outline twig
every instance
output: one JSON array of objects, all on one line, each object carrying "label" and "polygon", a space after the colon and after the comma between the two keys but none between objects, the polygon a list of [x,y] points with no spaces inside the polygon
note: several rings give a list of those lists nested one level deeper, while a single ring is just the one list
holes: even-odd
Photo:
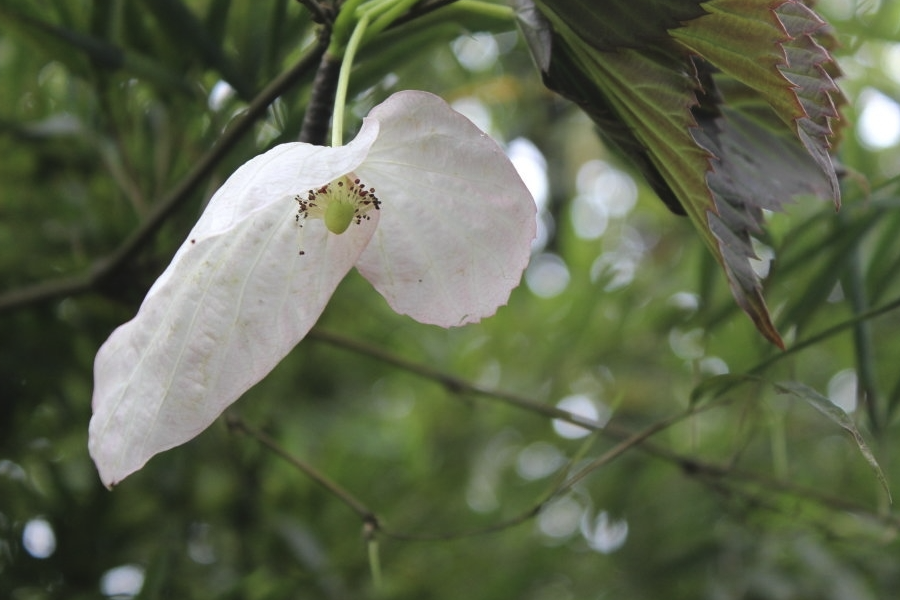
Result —
[{"label": "twig", "polygon": [[747,372],[752,375],[761,373],[773,365],[788,357],[829,338],[839,334],[846,330],[854,327],[859,322],[870,320],[892,311],[900,309],[900,296],[879,307],[868,310],[853,317],[837,324],[792,345],[784,351],[776,354],[762,361]]},{"label": "twig", "polygon": [[66,296],[74,295],[97,289],[123,269],[152,238],[165,221],[196,189],[213,171],[229,152],[251,129],[256,120],[263,116],[271,103],[313,70],[320,60],[327,46],[327,40],[321,37],[316,45],[310,49],[300,61],[265,87],[248,106],[245,112],[221,137],[179,184],[155,205],[145,221],[122,242],[112,253],[95,261],[84,274],[63,276],[6,292],[0,296],[0,313]]},{"label": "twig", "polygon": [[582,480],[590,473],[610,463],[631,448],[644,443],[648,438],[690,415],[690,410],[673,417],[655,423],[641,431],[630,435],[624,440],[604,453],[574,475],[566,479],[561,483],[553,486],[547,494],[539,501],[518,515],[494,524],[484,527],[462,532],[439,534],[408,534],[382,530],[383,534],[394,539],[405,541],[443,541],[483,535],[500,531],[523,523],[537,516],[549,503],[569,490]]},{"label": "twig", "polygon": [[[226,421],[230,428],[247,434],[306,475],[349,507],[363,521],[363,531],[371,553],[378,534],[399,541],[446,541],[491,534],[522,524],[536,517],[553,500],[568,491],[592,472],[610,463],[632,448],[639,447],[649,454],[679,466],[684,474],[723,492],[735,492],[758,501],[757,494],[742,488],[748,485],[757,485],[769,491],[815,502],[830,509],[854,513],[892,527],[900,527],[900,519],[890,514],[876,514],[858,504],[788,482],[701,461],[680,454],[648,441],[651,436],[698,412],[693,408],[655,423],[636,433],[630,433],[619,443],[573,475],[556,484],[536,503],[517,515],[487,526],[458,532],[445,532],[413,533],[396,531],[384,526],[378,517],[367,505],[313,467],[291,454],[268,435],[248,425],[238,417],[231,414],[226,415]],[[772,511],[779,510],[775,503],[762,503],[762,507]],[[429,369],[415,369],[415,373],[420,375]],[[620,428],[614,435],[623,435],[625,430]],[[477,387],[470,383],[469,388]]]},{"label": "twig", "polygon": [[341,486],[329,479],[315,468],[292,455],[267,434],[250,426],[238,416],[229,412],[225,417],[226,423],[231,430],[243,433],[253,438],[284,460],[302,472],[333,495],[339,499],[358,515],[361,519],[371,527],[378,529],[378,522],[376,516],[369,508]]},{"label": "twig", "polygon": [[596,420],[510,393],[481,387],[466,380],[443,372],[433,367],[412,361],[385,351],[379,347],[334,333],[316,327],[307,334],[307,338],[324,342],[360,354],[365,355],[428,379],[438,382],[453,393],[466,393],[488,397],[553,419],[558,419],[594,431],[604,430],[604,425]]},{"label": "twig", "polygon": [[[621,443],[599,458],[575,476],[574,484],[590,471],[598,468],[631,447],[636,447],[654,457],[676,465],[688,476],[703,480],[734,481],[759,485],[771,491],[803,498],[834,510],[852,512],[887,525],[900,528],[900,517],[890,514],[878,514],[860,504],[787,481],[704,461],[680,454],[648,439],[652,435],[681,419],[716,405],[705,405],[699,409],[695,408],[657,423],[636,434],[627,428],[610,421],[604,426],[594,421],[536,401],[505,392],[487,389],[465,380],[442,372],[430,366],[414,362],[387,352],[378,347],[315,328],[307,337],[370,357],[439,383],[455,393],[467,393],[499,401],[544,416],[565,421],[600,433]],[[469,534],[492,532],[525,520],[539,513],[541,504],[508,521]],[[401,539],[435,539],[406,536]],[[878,310],[885,311],[887,306]]]},{"label": "twig", "polygon": [[[591,472],[610,463],[631,448],[645,442],[647,438],[661,431],[696,411],[688,410],[678,415],[661,421],[631,435],[559,485],[555,485],[544,497],[519,515],[485,527],[455,533],[433,533],[417,534],[395,531],[385,527],[374,512],[339,484],[333,481],[313,467],[290,453],[271,437],[263,432],[250,426],[238,416],[231,413],[226,414],[225,419],[229,429],[241,432],[253,438],[314,481],[349,507],[363,522],[364,531],[371,553],[377,533],[401,541],[444,541],[494,533],[523,523],[537,516],[549,502],[570,489]],[[373,565],[373,577],[376,573],[377,560]]]},{"label": "twig", "polygon": [[[630,435],[615,446],[590,463],[568,479],[560,488],[560,492],[570,489],[594,471],[606,465],[629,449],[644,443],[652,436],[688,417],[695,415],[699,410],[689,409],[681,413],[655,423],[641,431]],[[703,408],[711,407],[707,405]]]},{"label": "twig", "polygon": [[329,10],[325,8],[315,0],[298,0],[298,2],[309,10],[312,16],[314,22],[330,27],[333,21],[333,16]]}]

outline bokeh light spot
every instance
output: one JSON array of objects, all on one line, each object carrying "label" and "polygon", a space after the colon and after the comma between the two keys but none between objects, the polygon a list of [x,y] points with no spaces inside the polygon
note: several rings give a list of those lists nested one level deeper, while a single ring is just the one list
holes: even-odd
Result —
[{"label": "bokeh light spot", "polygon": [[488,33],[480,32],[469,35],[461,36],[451,43],[451,47],[459,63],[466,69],[472,72],[484,71],[492,67],[497,61],[499,54],[499,46],[494,36]]},{"label": "bokeh light spot", "polygon": [[592,520],[588,511],[584,511],[581,522],[581,532],[590,547],[594,550],[603,554],[610,554],[623,546],[627,538],[629,529],[627,521],[623,519],[613,520],[606,511],[602,511]]},{"label": "bokeh light spot", "polygon": [[[596,423],[600,427],[604,426],[610,419],[612,412],[605,404],[596,402],[584,394],[576,394],[565,397],[557,404],[557,408],[561,409],[580,417],[584,417],[588,421]],[[563,438],[572,439],[580,438],[590,434],[590,430],[562,420],[553,420],[553,427],[556,433]]]},{"label": "bokeh light spot", "polygon": [[106,596],[114,598],[131,598],[139,594],[142,588],[144,580],[144,569],[137,565],[123,565],[106,571],[101,578],[100,585],[101,592]]},{"label": "bokeh light spot", "polygon": [[857,407],[857,396],[858,378],[855,370],[851,369],[846,369],[835,374],[829,381],[827,388],[827,394],[831,402],[848,414],[854,412]]},{"label": "bokeh light spot", "polygon": [[578,530],[582,512],[582,505],[569,495],[549,503],[539,514],[537,522],[538,529],[545,535],[558,541],[564,540],[572,535]]},{"label": "bokeh light spot", "polygon": [[857,133],[861,142],[870,149],[879,150],[892,147],[900,143],[900,105],[894,100],[874,88],[866,88],[860,95],[858,103],[862,107],[859,119]]},{"label": "bokeh light spot", "polygon": [[525,277],[528,288],[538,297],[547,298],[555,297],[564,291],[570,280],[569,270],[564,261],[556,254],[544,253],[535,257],[526,270]]},{"label": "bokeh light spot", "polygon": [[534,143],[527,139],[522,137],[512,140],[508,145],[507,154],[528,189],[531,193],[537,206],[538,211],[544,210],[547,202],[549,185],[547,174],[547,163],[544,156]]},{"label": "bokeh light spot", "polygon": [[520,477],[527,480],[535,480],[543,478],[557,471],[566,461],[564,456],[556,446],[544,441],[537,441],[527,446],[518,453],[516,463],[516,470]]},{"label": "bokeh light spot", "polygon": [[49,522],[42,518],[35,518],[30,520],[25,524],[22,535],[22,540],[23,546],[28,553],[35,558],[42,559],[48,558],[55,552],[56,546],[56,539],[54,531]]}]

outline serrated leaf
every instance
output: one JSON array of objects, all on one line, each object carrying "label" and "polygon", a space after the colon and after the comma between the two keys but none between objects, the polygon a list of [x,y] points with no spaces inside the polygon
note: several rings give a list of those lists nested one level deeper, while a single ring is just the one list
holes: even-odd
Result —
[{"label": "serrated leaf", "polygon": [[[687,214],[725,272],[734,298],[768,340],[783,348],[763,298],[761,282],[751,267],[752,236],[762,232],[763,209],[776,210],[797,194],[810,193],[840,201],[837,179],[829,154],[833,120],[840,117],[835,104],[843,99],[833,80],[830,54],[814,39],[825,23],[798,0],[713,0],[703,4],[661,0],[606,2],[602,11],[577,0],[521,0],[519,8],[526,36],[548,87],[575,101],[600,127],[609,146],[630,160],[674,213]],[[695,15],[672,26],[671,18]]]},{"label": "serrated leaf", "polygon": [[828,152],[830,145],[828,139],[833,133],[829,120],[839,118],[832,96],[839,95],[839,90],[823,66],[831,62],[830,54],[812,38],[826,23],[802,3],[796,1],[770,2],[747,0],[715,0],[705,5],[710,14],[698,18],[671,32],[674,39],[715,67],[758,93],[788,127],[794,131],[831,184],[830,195],[838,203],[840,195],[836,177]]},{"label": "serrated leaf", "polygon": [[833,422],[848,432],[853,438],[862,455],[872,468],[878,480],[887,494],[889,502],[892,502],[889,486],[886,478],[877,461],[851,418],[838,406],[809,386],[798,382],[782,382],[774,385],[778,391],[798,397],[807,401],[814,408]]},{"label": "serrated leaf", "polygon": [[709,13],[686,23],[670,32],[672,38],[687,49],[718,69],[763,94],[767,102],[788,125],[793,125],[795,120],[804,116],[803,109],[798,99],[791,89],[789,80],[779,71],[779,66],[785,63],[785,52],[781,46],[788,40],[788,34],[768,2],[740,0],[716,0],[705,5]]},{"label": "serrated leaf", "polygon": [[[773,110],[756,96],[740,102],[723,104],[718,115],[698,119],[700,127],[693,132],[694,139],[714,156],[706,181],[714,198],[716,210],[707,212],[709,227],[716,239],[721,263],[726,272],[733,296],[738,304],[751,318],[768,339],[781,346],[780,337],[771,321],[762,294],[762,286],[750,263],[754,256],[751,237],[762,232],[764,210],[778,210],[794,195],[805,193],[828,196],[831,190],[831,183],[818,164],[796,140],[794,133],[780,123]],[[719,74],[716,88],[736,93],[741,84]]]},{"label": "serrated leaf", "polygon": [[[604,141],[633,164],[672,211],[682,215],[686,212],[677,195],[660,170],[660,164],[670,160],[680,164],[683,171],[686,162],[694,164],[684,172],[697,173],[693,186],[683,180],[680,185],[694,188],[693,192],[702,194],[705,187],[701,177],[706,165],[706,155],[692,140],[687,129],[694,124],[689,108],[696,102],[691,96],[698,85],[689,73],[680,69],[679,59],[660,52],[649,53],[628,49],[615,52],[598,51],[578,38],[569,28],[567,36],[559,33],[567,25],[561,22],[552,27],[541,12],[527,11],[528,0],[520,0],[520,24],[539,64],[546,86],[576,103],[597,123]],[[662,164],[663,168],[679,171],[678,164]],[[634,121],[648,124],[638,127],[633,126]]]},{"label": "serrated leaf", "polygon": [[588,45],[598,50],[613,51],[625,48],[653,48],[668,40],[668,30],[677,27],[682,23],[700,16],[706,12],[702,6],[703,0],[637,0],[604,2],[601,9],[594,3],[583,0],[564,2],[553,0],[535,0],[537,4],[554,25],[561,22]]}]

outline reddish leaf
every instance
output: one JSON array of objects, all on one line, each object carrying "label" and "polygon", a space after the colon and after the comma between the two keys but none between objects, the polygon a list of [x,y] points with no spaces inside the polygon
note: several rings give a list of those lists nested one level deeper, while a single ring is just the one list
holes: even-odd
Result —
[{"label": "reddish leaf", "polygon": [[798,193],[812,193],[840,204],[839,186],[829,152],[838,105],[843,99],[830,74],[836,71],[828,51],[815,39],[823,33],[824,22],[799,0],[714,0],[701,4],[692,0],[609,0],[599,10],[579,0],[521,0],[522,24],[547,86],[578,103],[599,126],[608,144],[630,160],[674,213],[687,214],[724,269],[734,298],[766,338],[783,348],[763,298],[761,284],[749,261],[754,258],[751,236],[763,230],[763,209],[776,210]]}]

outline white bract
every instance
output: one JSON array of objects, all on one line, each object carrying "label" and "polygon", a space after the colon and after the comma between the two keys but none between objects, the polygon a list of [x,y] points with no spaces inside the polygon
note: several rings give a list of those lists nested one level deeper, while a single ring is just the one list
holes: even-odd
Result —
[{"label": "white bract", "polygon": [[110,487],[140,468],[155,454],[183,443],[199,434],[242,394],[269,373],[314,325],[340,281],[354,265],[396,311],[424,323],[448,327],[474,322],[493,314],[520,280],[535,232],[535,206],[527,189],[500,147],[475,126],[431,93],[406,91],[394,95],[371,111],[355,140],[342,147],[319,147],[301,143],[282,144],[242,165],[219,189],[163,274],[153,285],[134,319],[116,329],[97,354],[89,448],[104,483]]}]

